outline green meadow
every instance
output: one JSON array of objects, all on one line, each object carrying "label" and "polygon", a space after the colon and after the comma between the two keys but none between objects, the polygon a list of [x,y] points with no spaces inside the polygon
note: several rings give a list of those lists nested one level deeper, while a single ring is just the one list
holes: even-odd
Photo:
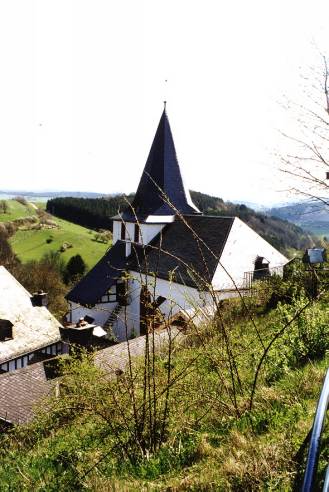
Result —
[{"label": "green meadow", "polygon": [[6,202],[9,210],[5,213],[0,213],[0,222],[7,222],[31,216],[36,215],[36,210],[34,204],[29,204],[25,205],[20,203],[15,200],[6,200]]},{"label": "green meadow", "polygon": [[[72,247],[61,253],[62,257],[66,262],[74,255],[80,254],[90,269],[102,256],[110,245],[94,241],[94,232],[80,226],[61,219],[54,218],[59,227],[54,229],[28,230],[18,230],[11,239],[10,242],[13,249],[23,263],[33,260],[39,260],[47,253],[51,251],[58,251],[64,243],[72,244]],[[51,239],[51,242],[46,242]]]},{"label": "green meadow", "polygon": [[[35,229],[25,230],[21,228],[10,238],[10,242],[14,251],[23,263],[33,260],[40,260],[47,253],[53,251],[59,251],[65,242],[73,246],[61,253],[62,259],[66,262],[74,255],[80,254],[90,269],[102,256],[111,244],[105,244],[94,240],[95,233],[83,227],[55,217],[53,219],[59,227],[51,229]],[[37,214],[33,205],[29,204],[25,206],[13,200],[7,200],[8,207],[8,213],[0,215],[0,221],[7,222]],[[44,208],[43,204],[37,203],[38,208]]]}]

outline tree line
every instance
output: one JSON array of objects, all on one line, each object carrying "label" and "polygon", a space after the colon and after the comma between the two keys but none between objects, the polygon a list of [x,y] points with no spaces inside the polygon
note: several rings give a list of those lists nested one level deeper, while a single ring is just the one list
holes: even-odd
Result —
[{"label": "tree line", "polygon": [[128,203],[133,199],[133,195],[129,195],[127,196],[122,194],[111,197],[94,198],[60,197],[48,200],[46,207],[46,210],[50,213],[58,217],[92,229],[107,229],[112,231],[112,217],[117,214],[118,211],[126,207]]},{"label": "tree line", "polygon": [[[289,248],[304,249],[317,245],[319,240],[292,223],[264,213],[257,212],[243,204],[236,204],[225,202],[220,198],[195,191],[191,191],[192,200],[202,213],[209,215],[228,216],[237,216],[251,227],[267,241],[282,252],[286,253]],[[47,205],[47,212],[77,224],[93,229],[107,229],[112,231],[112,217],[125,208],[134,199],[134,194],[126,195],[120,194],[115,196],[100,198],[85,198],[61,197],[48,200]]]}]

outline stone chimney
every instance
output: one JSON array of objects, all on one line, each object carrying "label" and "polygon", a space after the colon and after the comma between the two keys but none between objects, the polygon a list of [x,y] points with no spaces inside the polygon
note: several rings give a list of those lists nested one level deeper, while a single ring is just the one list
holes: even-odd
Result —
[{"label": "stone chimney", "polygon": [[48,305],[48,294],[42,291],[43,290],[38,290],[40,291],[33,293],[32,297],[31,298],[31,302],[34,307],[43,307],[41,306],[47,307]]},{"label": "stone chimney", "polygon": [[78,348],[88,348],[91,344],[92,339],[93,331],[96,325],[88,323],[84,318],[80,318],[78,322],[74,324],[68,324],[63,328],[61,327],[59,328],[63,344],[63,353],[69,353],[71,346]]}]

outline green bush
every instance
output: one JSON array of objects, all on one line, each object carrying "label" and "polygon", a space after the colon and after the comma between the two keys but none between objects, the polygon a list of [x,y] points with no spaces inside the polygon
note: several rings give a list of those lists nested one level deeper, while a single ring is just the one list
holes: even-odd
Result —
[{"label": "green bush", "polygon": [[83,276],[86,271],[86,264],[82,258],[81,255],[77,254],[77,255],[71,257],[66,266],[66,268],[64,274],[64,279],[66,283],[77,280]]},{"label": "green bush", "polygon": [[[310,307],[300,313],[296,320],[292,323],[291,327],[284,336],[284,341],[291,351],[290,358],[290,365],[295,366],[302,364],[310,360],[314,360],[322,358],[325,354],[329,347],[329,330],[328,321],[329,311],[326,307],[319,303],[313,303]],[[304,296],[299,299],[297,299],[293,305],[280,305],[279,309],[283,317],[288,321],[299,311],[303,308],[308,301]]]}]

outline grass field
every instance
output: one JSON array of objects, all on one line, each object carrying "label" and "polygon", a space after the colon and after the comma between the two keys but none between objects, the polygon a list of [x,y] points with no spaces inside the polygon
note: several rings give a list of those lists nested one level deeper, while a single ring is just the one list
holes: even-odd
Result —
[{"label": "grass field", "polygon": [[[80,254],[87,265],[89,269],[99,260],[110,245],[96,242],[93,240],[94,234],[87,229],[61,219],[55,218],[56,223],[59,225],[59,229],[41,230],[18,230],[10,241],[13,249],[23,263],[32,260],[40,260],[47,252],[54,251],[58,251],[64,242],[70,243],[74,246],[61,254],[66,263],[73,255]],[[52,242],[48,244],[46,240],[52,237]]]},{"label": "grass field", "polygon": [[5,213],[0,213],[0,222],[7,222],[22,218],[28,217],[29,216],[36,215],[35,209],[33,205],[27,204],[29,205],[24,205],[20,203],[15,200],[6,200],[8,207],[8,212],[4,214]]}]

